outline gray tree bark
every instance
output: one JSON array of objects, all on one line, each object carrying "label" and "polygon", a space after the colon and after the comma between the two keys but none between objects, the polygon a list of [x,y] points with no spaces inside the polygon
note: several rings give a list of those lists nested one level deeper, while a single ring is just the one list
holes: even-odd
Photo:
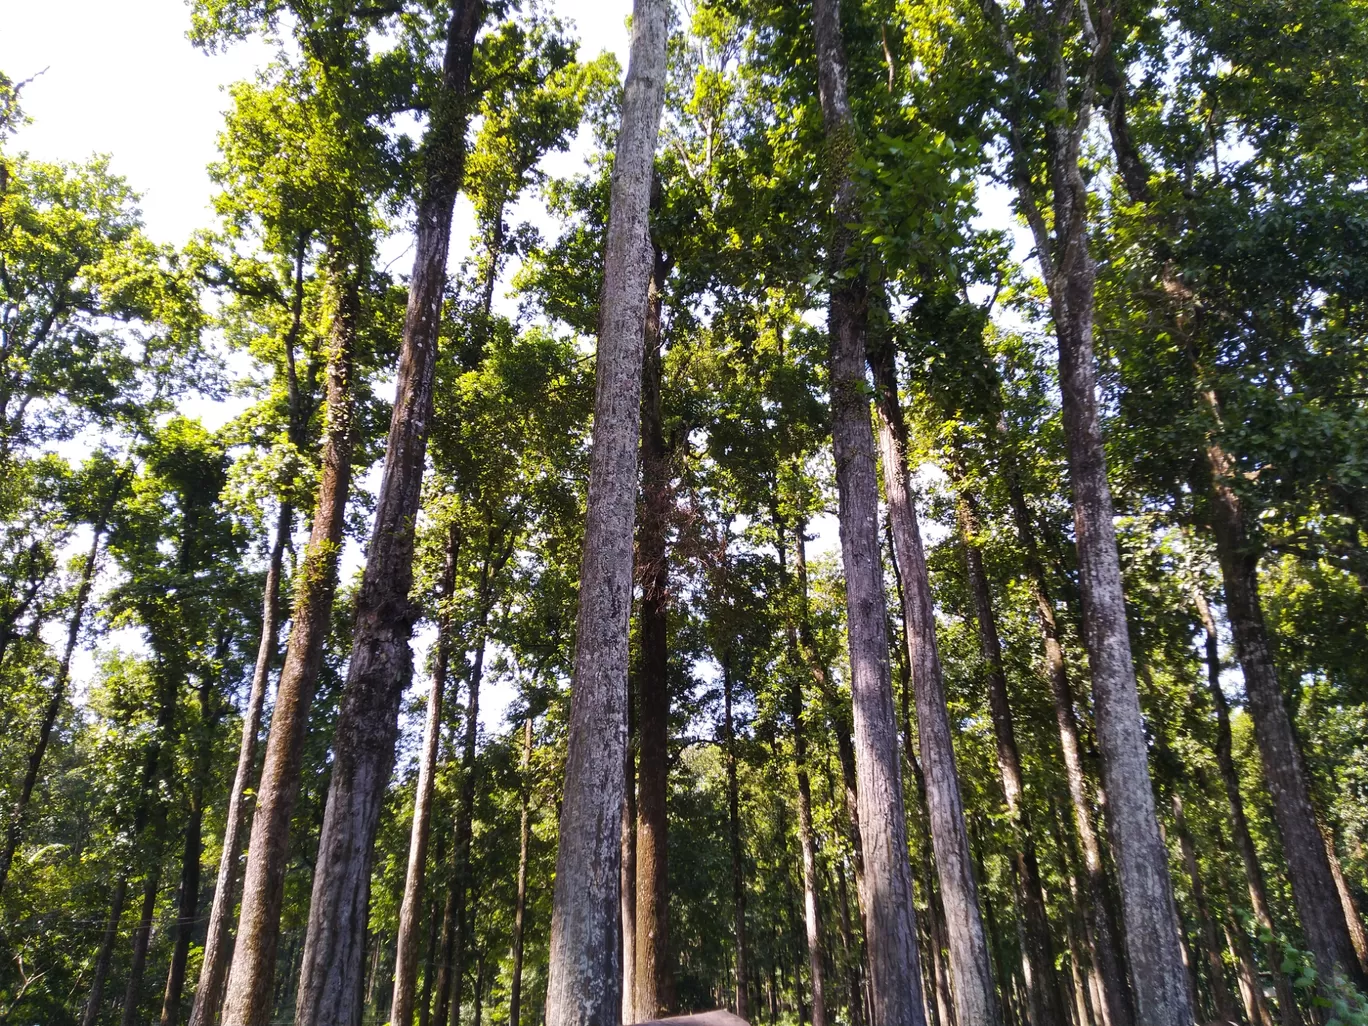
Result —
[{"label": "gray tree bark", "polygon": [[999,773],[1016,843],[1013,855],[1021,902],[1020,916],[1023,929],[1022,967],[1031,1022],[1036,1026],[1064,1023],[1067,1012],[1056,974],[1054,948],[1029,814],[1023,804],[1025,784],[1008,692],[1003,657],[980,540],[982,526],[976,498],[962,486],[962,474],[957,469],[953,472],[959,492],[958,517],[983,660],[986,666],[988,702],[995,735]]},{"label": "gray tree bark", "polygon": [[733,684],[729,657],[723,656],[723,687],[724,707],[723,736],[727,775],[729,835],[732,881],[733,915],[733,931],[735,947],[735,1004],[737,1017],[748,1019],[748,964],[746,919],[746,898],[739,804],[739,790],[733,714]]},{"label": "gray tree bark", "polygon": [[525,721],[521,767],[520,843],[513,929],[509,1000],[509,1026],[520,1026],[528,866],[531,836],[530,794],[531,784],[530,767],[533,744],[533,722],[530,714]]},{"label": "gray tree bark", "polygon": [[653,255],[648,226],[652,170],[663,104],[670,6],[663,0],[635,0],[632,24],[632,42],[611,188],[596,372],[596,394],[587,519],[581,568],[575,663],[554,895],[546,1018],[547,1026],[615,1026],[621,1011],[619,950],[621,817],[625,739],[625,705],[644,331]]},{"label": "gray tree bark", "polygon": [[353,647],[334,740],[334,760],[316,867],[296,1008],[297,1026],[350,1026],[359,1020],[371,864],[379,811],[393,765],[399,702],[412,676],[411,633],[418,611],[410,596],[416,519],[420,503],[454,203],[464,177],[469,83],[476,35],[487,13],[483,0],[455,0],[447,29],[441,83],[424,136],[414,260],[397,374],[396,394],[376,512],[357,607]]},{"label": "gray tree bark", "polygon": [[816,842],[812,818],[811,786],[807,762],[807,747],[804,724],[804,704],[801,686],[795,681],[790,684],[789,702],[793,733],[794,759],[798,797],[798,831],[802,869],[804,921],[812,997],[812,1026],[826,1026],[825,957],[820,906]]},{"label": "gray tree bark", "polygon": [[[324,447],[317,509],[295,588],[290,636],[277,690],[250,835],[236,942],[225,988],[222,1020],[225,1026],[260,1026],[272,1018],[277,948],[291,818],[298,794],[308,717],[321,667],[324,641],[329,633],[351,469],[353,430],[352,364],[359,304],[355,275],[346,272],[333,285],[337,307],[330,330]],[[214,1007],[205,1004],[206,1025],[212,1022]]]},{"label": "gray tree bark", "polygon": [[829,308],[831,417],[838,492],[841,543],[846,582],[847,623],[860,828],[864,865],[861,901],[866,925],[874,1021],[881,1026],[923,1026],[924,1016],[896,715],[892,693],[886,611],[879,541],[878,485],[865,365],[867,310],[866,286],[856,261],[853,231],[847,226],[858,220],[858,194],[852,171],[856,132],[850,105],[838,0],[815,0],[813,18],[819,85],[831,185],[834,195],[829,253],[831,277]]},{"label": "gray tree bark", "polygon": [[[420,939],[420,921],[423,909],[424,883],[442,723],[442,714],[451,648],[449,613],[443,609],[439,614],[438,633],[416,790],[406,877],[399,918],[390,1019],[391,1026],[410,1026],[414,1012]],[[439,603],[450,602],[454,588],[460,538],[456,525],[448,528],[443,571],[437,597]]]},{"label": "gray tree bark", "polygon": [[936,639],[932,600],[915,510],[912,506],[906,461],[905,424],[899,401],[893,353],[884,346],[869,354],[874,371],[885,487],[897,561],[903,581],[903,613],[915,702],[928,816],[944,913],[957,1022],[964,1026],[999,1023],[1000,1015],[994,984],[991,958],[982,917],[954,755],[951,730]]}]

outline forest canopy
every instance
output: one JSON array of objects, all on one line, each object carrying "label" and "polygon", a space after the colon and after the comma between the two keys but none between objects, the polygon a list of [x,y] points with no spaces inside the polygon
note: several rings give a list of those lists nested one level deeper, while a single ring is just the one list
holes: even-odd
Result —
[{"label": "forest canopy", "polygon": [[215,56],[249,40],[270,58],[224,93],[204,223],[181,244],[155,238],[111,155],[61,162],[28,149],[27,68],[0,68],[0,1023],[118,1026],[613,1026],[714,1009],[775,1026],[1368,1026],[1368,4],[1363,0],[800,0],[634,0],[628,61],[591,52],[553,0],[190,0],[182,44]]}]

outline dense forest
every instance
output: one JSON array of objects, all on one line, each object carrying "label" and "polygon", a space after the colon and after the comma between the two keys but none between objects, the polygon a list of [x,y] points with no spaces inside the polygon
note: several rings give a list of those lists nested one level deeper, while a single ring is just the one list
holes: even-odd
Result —
[{"label": "dense forest", "polygon": [[183,246],[149,237],[136,189],[101,158],[61,164],[25,149],[25,68],[0,79],[0,1024],[118,1026],[609,1026],[722,1007],[760,1026],[1365,1026],[1368,1014],[1368,6],[1363,0],[635,0],[628,64],[581,50],[575,26],[544,0],[192,0],[184,43],[214,54],[251,39],[275,57],[225,95],[210,218]]}]

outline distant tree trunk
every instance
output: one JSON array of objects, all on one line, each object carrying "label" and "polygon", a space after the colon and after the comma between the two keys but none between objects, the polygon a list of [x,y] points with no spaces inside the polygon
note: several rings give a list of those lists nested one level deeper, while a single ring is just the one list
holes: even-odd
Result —
[{"label": "distant tree trunk", "polygon": [[[1239,970],[1239,986],[1248,1022],[1255,1026],[1273,1026],[1273,1020],[1247,939],[1238,924],[1227,922],[1223,926],[1228,948],[1236,960]],[[1272,966],[1274,974],[1278,973],[1278,966]]]},{"label": "distant tree trunk", "polygon": [[642,588],[637,685],[639,756],[637,785],[635,970],[634,1013],[647,1021],[668,1016],[674,1010],[674,988],[669,933],[667,802],[669,763],[668,603],[669,597],[667,534],[671,502],[670,457],[664,434],[661,401],[662,376],[661,325],[665,263],[657,249],[650,283],[644,335],[640,461],[642,498],[637,547]]},{"label": "distant tree trunk", "polygon": [[596,371],[596,395],[587,516],[580,581],[575,662],[553,903],[546,1026],[615,1026],[621,1011],[619,944],[620,912],[620,811],[622,806],[626,689],[643,345],[652,254],[648,223],[653,161],[663,104],[669,7],[663,0],[635,0],[632,24],[632,40],[611,189]]},{"label": "distant tree trunk", "polygon": [[866,285],[857,265],[853,233],[848,225],[858,219],[858,191],[851,168],[856,133],[847,90],[847,74],[837,0],[817,0],[813,12],[820,97],[834,192],[831,247],[833,273],[829,301],[831,417],[839,499],[840,534],[845,575],[859,815],[864,864],[861,900],[866,925],[874,1021],[881,1026],[922,1026],[924,1018],[897,729],[889,669],[886,612],[878,534],[878,487],[865,372]]},{"label": "distant tree trunk", "polygon": [[638,1017],[635,1012],[636,948],[637,844],[636,761],[637,735],[634,688],[629,675],[627,701],[627,735],[625,747],[621,853],[621,888],[620,899],[621,915],[622,983],[622,1020],[624,1024],[636,1023]]},{"label": "distant tree trunk", "polygon": [[114,945],[117,939],[127,892],[127,873],[122,873],[116,882],[111,897],[110,912],[97,954],[90,989],[82,1016],[82,1026],[94,1026],[98,1022],[104,995],[104,990],[110,967]]},{"label": "distant tree trunk", "polygon": [[1324,839],[1327,859],[1341,904],[1356,955],[1363,973],[1368,974],[1368,936],[1345,877],[1335,849],[1334,836],[1328,825],[1323,821],[1318,819],[1318,824]]},{"label": "distant tree trunk", "polygon": [[812,995],[812,1026],[826,1026],[825,963],[820,907],[816,844],[812,820],[811,787],[807,763],[807,748],[804,730],[804,704],[801,688],[795,680],[790,687],[789,696],[790,714],[793,725],[794,763],[797,780],[798,802],[798,833],[800,845],[804,903],[804,920]]},{"label": "distant tree trunk", "polygon": [[133,932],[131,958],[120,1022],[122,1026],[133,1026],[141,1020],[141,1004],[142,984],[153,925],[153,917],[160,879],[159,869],[155,868],[149,870],[144,880],[143,897],[138,924]]},{"label": "distant tree trunk", "polygon": [[[429,900],[430,907],[429,926],[423,974],[423,985],[418,1001],[418,1018],[419,1026],[429,1026],[431,1021],[433,986],[437,972],[437,961],[439,954],[440,931],[442,924],[442,905],[437,902],[434,897]],[[444,864],[446,831],[439,831],[437,845],[434,854],[434,865],[439,866]]]},{"label": "distant tree trunk", "polygon": [[735,945],[736,1013],[741,1019],[748,1019],[748,961],[746,923],[746,898],[739,804],[739,791],[733,711],[733,684],[729,654],[724,654],[722,669],[724,710],[723,730],[724,756],[726,763],[728,798],[728,819],[731,865],[733,909],[733,933]]},{"label": "distant tree trunk", "polygon": [[42,763],[66,695],[71,666],[94,581],[100,548],[104,539],[113,505],[111,499],[94,525],[91,545],[83,565],[69,624],[65,647],[53,681],[51,693],[40,724],[38,736],[30,753],[20,791],[10,814],[3,849],[0,853],[0,894],[3,892],[12,863],[22,837],[22,831],[29,804],[38,781]]},{"label": "distant tree trunk", "polygon": [[1081,845],[1088,886],[1083,901],[1088,914],[1089,946],[1096,981],[1101,992],[1096,1007],[1100,1026],[1129,1026],[1131,1019],[1122,957],[1110,914],[1105,869],[1086,780],[1073,691],[1034,525],[1016,469],[1015,452],[1008,456],[1007,481],[1017,536],[1022,546],[1041,631],[1046,672],[1049,680],[1077,836]]},{"label": "distant tree trunk", "polygon": [[1236,1022],[1240,1017],[1225,976],[1224,965],[1221,953],[1223,946],[1207,901],[1193,838],[1187,825],[1181,796],[1174,787],[1171,798],[1175,826],[1191,890],[1192,904],[1197,916],[1202,945],[1207,963],[1209,984],[1217,1018],[1223,1021]]},{"label": "distant tree trunk", "polygon": [[531,773],[530,765],[533,745],[533,720],[529,715],[525,721],[521,764],[520,829],[520,842],[512,943],[512,964],[510,977],[509,1026],[520,1026],[528,866],[531,835],[530,801]]},{"label": "distant tree trunk", "polygon": [[[1368,987],[1368,978],[1359,964],[1316,817],[1290,717],[1278,681],[1262,613],[1257,572],[1259,553],[1247,531],[1245,506],[1235,487],[1239,468],[1221,446],[1212,431],[1207,440],[1210,520],[1224,585],[1227,612],[1244,678],[1249,708],[1289,872],[1293,895],[1305,938],[1322,979],[1328,980],[1338,971],[1360,986]],[[1205,398],[1218,427],[1222,413],[1215,393],[1208,391]]]},{"label": "distant tree trunk", "polygon": [[989,709],[994,728],[999,772],[1015,842],[1013,857],[1022,906],[1020,911],[1023,930],[1022,960],[1032,1026],[1063,1024],[1066,1014],[1055,969],[1053,943],[1029,815],[1023,804],[1025,785],[1008,692],[1002,652],[981,546],[982,525],[976,498],[963,487],[959,470],[953,472],[959,490],[958,517],[980,643],[980,652],[986,666]]},{"label": "distant tree trunk", "polygon": [[249,808],[265,697],[277,651],[280,622],[281,581],[284,551],[293,526],[294,512],[291,503],[281,502],[267,571],[262,608],[262,625],[251,689],[243,718],[237,767],[225,815],[225,830],[197,988],[188,1026],[213,1026],[222,1005],[232,944],[230,916],[233,910],[239,861],[242,855]]},{"label": "distant tree trunk", "polygon": [[[202,831],[205,793],[212,767],[213,749],[211,731],[218,718],[210,673],[202,675],[198,696],[201,719],[188,817],[184,833],[181,874],[178,890],[178,908],[173,947],[160,1017],[160,1026],[175,1026],[179,1022],[186,971],[192,938],[196,932],[200,890],[201,860],[203,849]],[[215,661],[221,661],[226,653],[228,639],[224,637]]]},{"label": "distant tree trunk", "polygon": [[459,1026],[461,990],[465,965],[468,901],[472,875],[471,862],[476,781],[478,771],[477,754],[479,699],[482,682],[488,617],[491,612],[493,577],[501,568],[512,546],[497,552],[498,537],[492,528],[478,590],[480,606],[476,642],[468,677],[468,697],[462,755],[462,785],[456,819],[453,878],[450,885],[454,903],[453,933],[451,937],[451,948],[448,1012],[437,1019],[438,1026]]},{"label": "distant tree trunk", "polygon": [[1264,874],[1249,827],[1239,784],[1239,773],[1234,761],[1228,703],[1220,682],[1221,663],[1216,623],[1204,595],[1194,589],[1194,602],[1204,629],[1208,693],[1216,714],[1216,757],[1228,801],[1233,838],[1240,854],[1256,927],[1270,937],[1266,954],[1277,993],[1280,1017],[1284,1026],[1300,1026],[1300,1019],[1290,979],[1282,969],[1283,957],[1271,913]]},{"label": "distant tree trunk", "polygon": [[916,708],[928,816],[946,923],[957,1021],[964,1026],[999,1023],[1000,1018],[959,785],[935,631],[933,606],[916,515],[911,501],[906,458],[905,424],[898,398],[894,354],[887,346],[879,346],[869,353],[874,375],[885,486],[897,560],[903,583],[903,613]]},{"label": "distant tree trunk", "polygon": [[[395,960],[395,975],[389,1023],[393,1026],[410,1026],[414,1013],[420,940],[420,921],[424,904],[424,884],[442,721],[442,712],[451,646],[449,613],[442,609],[438,615],[438,632],[416,791],[405,885],[399,919]],[[437,597],[438,603],[449,603],[453,595],[460,535],[454,523],[448,530],[443,571]]]},{"label": "distant tree trunk", "polygon": [[484,0],[454,0],[447,30],[441,81],[424,135],[413,265],[387,450],[364,574],[358,597],[353,646],[335,734],[327,809],[320,838],[296,1008],[297,1026],[348,1026],[358,1021],[371,867],[379,812],[393,766],[399,703],[412,677],[411,631],[419,610],[410,598],[416,520],[419,510],[433,392],[454,203],[464,177],[468,95],[475,37],[487,14]]},{"label": "distant tree trunk", "polygon": [[[1053,219],[1053,234],[1041,208],[1032,169],[1036,157],[1028,150],[1012,109],[1013,171],[1022,211],[1031,229],[1057,335],[1059,376],[1083,609],[1083,631],[1093,683],[1095,717],[1106,793],[1108,824],[1117,868],[1137,1021],[1147,1026],[1191,1026],[1194,1011],[1182,967],[1171,881],[1156,813],[1129,639],[1111,493],[1097,405],[1094,349],[1095,270],[1088,239],[1088,187],[1081,164],[1081,144],[1091,116],[1091,92],[1075,111],[1062,20],[1054,5],[1039,5],[1035,17],[1043,74],[1042,93],[1052,108],[1045,130],[1045,161]],[[984,9],[1000,36],[1005,55],[1015,63],[1020,58],[996,0],[983,0]],[[1090,75],[1108,55],[1109,37],[1094,42]]]},{"label": "distant tree trunk", "polygon": [[[352,363],[359,312],[358,284],[354,273],[334,271],[333,290],[337,308],[330,327],[326,416],[319,497],[308,544],[297,574],[290,634],[274,706],[252,824],[237,935],[227,981],[222,1017],[224,1023],[252,1026],[272,1019],[275,969],[291,819],[298,794],[309,712],[321,667],[324,642],[330,630],[353,449]],[[205,1007],[206,1026],[212,1022],[214,1008]]]}]

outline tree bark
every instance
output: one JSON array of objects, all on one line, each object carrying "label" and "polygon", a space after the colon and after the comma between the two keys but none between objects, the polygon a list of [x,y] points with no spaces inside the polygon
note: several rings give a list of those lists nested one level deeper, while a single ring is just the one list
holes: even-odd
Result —
[{"label": "tree bark", "polygon": [[[1237,465],[1212,434],[1207,439],[1210,521],[1222,574],[1228,615],[1244,679],[1249,708],[1287,864],[1295,903],[1305,939],[1322,980],[1340,972],[1358,985],[1368,987],[1368,978],[1359,964],[1316,817],[1291,720],[1279,684],[1264,623],[1257,578],[1258,553],[1247,530],[1243,503],[1235,488]],[[1216,393],[1206,392],[1206,400],[1218,426],[1221,415]]]},{"label": "tree bark", "polygon": [[117,880],[112,893],[109,916],[96,957],[91,986],[82,1015],[82,1026],[94,1026],[98,1022],[114,946],[117,939],[127,892],[127,874],[123,872]]},{"label": "tree bark", "polygon": [[[1273,1021],[1248,941],[1239,925],[1228,921],[1223,925],[1228,948],[1236,960],[1239,967],[1239,986],[1248,1022],[1255,1026],[1273,1026]],[[1278,973],[1278,966],[1273,966],[1274,973]]]},{"label": "tree bark", "polygon": [[635,1011],[636,902],[637,880],[636,856],[637,848],[636,758],[637,736],[634,689],[629,675],[627,701],[627,732],[624,763],[624,789],[621,849],[621,884],[620,903],[622,967],[622,1022],[626,1024],[635,1023],[638,1018]]},{"label": "tree bark", "polygon": [[484,0],[454,0],[447,30],[441,82],[424,137],[415,250],[386,456],[365,568],[358,597],[353,646],[333,746],[334,753],[327,806],[319,846],[296,1008],[297,1026],[348,1026],[358,1021],[371,867],[379,812],[393,766],[399,704],[412,676],[411,632],[419,611],[411,598],[415,528],[420,503],[454,203],[464,177],[469,84],[476,35],[487,13]]},{"label": "tree bark", "polygon": [[[291,630],[268,735],[249,843],[237,936],[227,980],[222,1019],[228,1026],[259,1026],[272,1018],[275,970],[290,825],[299,786],[308,717],[322,663],[323,646],[329,632],[351,470],[353,431],[352,363],[359,308],[355,273],[338,272],[334,284],[336,308],[329,334],[328,382],[322,466],[317,509],[295,587]],[[205,1005],[206,1026],[212,1022],[214,1007]]]},{"label": "tree bark", "polygon": [[669,7],[663,0],[635,0],[632,24],[632,42],[611,188],[596,372],[596,395],[587,516],[581,568],[575,663],[553,903],[546,1026],[615,1026],[621,1011],[621,980],[618,953],[620,918],[620,812],[622,804],[626,689],[643,345],[652,254],[648,223],[653,161],[663,104]]},{"label": "tree bark", "polygon": [[958,518],[980,643],[980,652],[986,667],[988,703],[994,729],[999,773],[1016,844],[1013,855],[1021,902],[1020,912],[1023,929],[1022,970],[1025,981],[1030,1018],[1033,1026],[1064,1023],[1067,1012],[1055,971],[1054,948],[1029,815],[1023,804],[1025,784],[1008,693],[1002,651],[981,546],[982,525],[975,497],[963,487],[961,472],[953,471],[959,493]]},{"label": "tree bark", "polygon": [[243,719],[237,766],[225,816],[225,831],[196,993],[188,1026],[213,1026],[222,1004],[232,943],[230,918],[235,898],[238,865],[241,859],[251,799],[249,792],[256,765],[256,758],[265,696],[278,645],[283,554],[293,526],[293,507],[287,502],[281,502],[266,577],[262,608],[262,626],[251,688]]},{"label": "tree bark", "polygon": [[134,1026],[140,1020],[142,984],[152,929],[152,922],[159,885],[159,870],[153,867],[144,879],[143,895],[138,924],[133,932],[131,957],[120,1021],[121,1026]]},{"label": "tree bark", "polygon": [[1082,897],[1088,919],[1088,941],[1095,978],[1101,991],[1096,1006],[1100,1026],[1129,1026],[1131,1019],[1122,955],[1113,925],[1104,863],[1086,778],[1072,683],[1060,638],[1054,603],[1048,585],[1036,532],[1016,470],[1016,453],[1009,454],[1006,474],[1016,532],[1021,543],[1041,631],[1045,668],[1050,686],[1076,832],[1082,851],[1088,889]]},{"label": "tree bark", "polygon": [[789,701],[792,724],[798,799],[798,833],[800,845],[804,903],[804,921],[812,998],[812,1026],[826,1026],[825,963],[819,896],[817,853],[812,819],[811,786],[807,763],[807,748],[804,730],[804,704],[801,686],[794,680],[789,688]]},{"label": "tree bark", "polygon": [[663,430],[661,325],[664,264],[658,249],[655,256],[645,324],[642,384],[641,463],[642,497],[637,546],[638,573],[642,583],[637,684],[639,759],[637,781],[635,975],[633,1005],[636,1016],[650,1021],[668,1016],[674,1009],[674,987],[669,936],[668,826],[667,805],[669,758],[668,602],[669,594],[667,535],[671,502],[670,457]]},{"label": "tree bark", "polygon": [[747,935],[746,930],[746,898],[739,804],[739,787],[737,767],[735,727],[733,717],[733,684],[729,654],[723,656],[724,756],[726,764],[728,796],[728,818],[733,900],[733,931],[735,946],[735,1004],[737,1016],[747,1020],[749,1012]]},{"label": "tree bark", "polygon": [[1197,858],[1194,842],[1186,821],[1182,799],[1175,787],[1171,796],[1174,821],[1191,890],[1192,904],[1197,916],[1202,945],[1207,963],[1209,985],[1217,1017],[1223,1021],[1234,1022],[1238,1020],[1239,1014],[1225,976],[1224,965],[1221,953],[1223,946],[1208,904]]},{"label": "tree bark", "polygon": [[531,757],[533,745],[533,719],[529,716],[525,719],[521,771],[520,843],[512,942],[512,963],[510,979],[509,1014],[509,1026],[520,1026],[528,866],[531,834],[530,799],[531,777]]},{"label": "tree bark", "polygon": [[[416,790],[407,868],[396,941],[395,974],[389,1023],[393,1026],[410,1026],[414,1013],[420,940],[420,921],[424,904],[424,884],[442,721],[442,711],[451,647],[449,611],[441,610],[438,615],[438,633]],[[448,528],[443,571],[437,597],[438,603],[449,603],[453,594],[460,537],[455,524]]]},{"label": "tree bark", "polygon": [[94,525],[92,542],[82,569],[67,634],[65,647],[55,675],[50,696],[41,720],[38,737],[30,753],[20,791],[9,817],[3,849],[0,853],[0,894],[3,892],[14,857],[19,845],[29,804],[38,781],[42,763],[66,695],[71,666],[94,581],[99,553],[113,505],[112,499]]},{"label": "tree bark", "polygon": [[[191,942],[197,926],[203,845],[202,832],[205,793],[211,770],[213,752],[211,730],[218,718],[210,675],[204,673],[199,690],[200,727],[188,817],[184,833],[181,874],[178,891],[178,908],[172,957],[168,972],[160,1018],[160,1026],[176,1026],[180,1017],[185,978]],[[222,650],[227,648],[225,637]]]},{"label": "tree bark", "polygon": [[993,1024],[1000,1021],[989,950],[983,923],[953,749],[952,736],[936,639],[932,601],[916,514],[911,502],[906,459],[905,423],[898,399],[894,355],[886,346],[869,353],[874,372],[885,486],[897,560],[903,580],[903,613],[916,708],[927,808],[945,917],[957,1021],[962,1024]]},{"label": "tree bark", "polygon": [[1334,836],[1327,823],[1318,819],[1318,824],[1324,839],[1326,854],[1354,949],[1362,972],[1368,975],[1368,934],[1365,929],[1335,850]]},{"label": "tree bark", "polygon": [[852,224],[858,219],[858,194],[851,168],[856,136],[849,98],[838,0],[816,0],[813,16],[820,97],[834,200],[829,253],[832,273],[829,306],[831,418],[839,502],[841,546],[846,579],[846,599],[860,827],[865,867],[861,897],[866,924],[874,1021],[881,1026],[923,1026],[924,1018],[896,716],[891,687],[885,601],[879,543],[878,486],[865,371],[866,287],[857,260]]},{"label": "tree bark", "polygon": [[1204,629],[1208,692],[1216,717],[1216,756],[1228,803],[1233,837],[1241,859],[1256,926],[1270,937],[1266,954],[1277,994],[1280,1016],[1284,1026],[1300,1026],[1300,1019],[1290,979],[1282,970],[1283,957],[1277,936],[1268,898],[1265,877],[1249,827],[1239,783],[1239,773],[1234,761],[1229,708],[1220,680],[1221,662],[1216,624],[1204,594],[1194,589],[1194,603]]}]

